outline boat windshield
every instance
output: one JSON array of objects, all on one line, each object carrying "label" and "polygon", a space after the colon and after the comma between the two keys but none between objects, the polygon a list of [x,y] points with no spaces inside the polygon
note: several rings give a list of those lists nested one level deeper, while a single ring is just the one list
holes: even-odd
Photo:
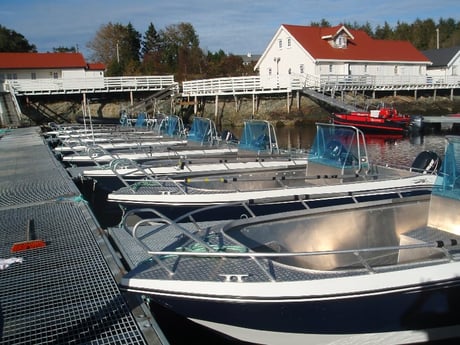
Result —
[{"label": "boat windshield", "polygon": [[317,133],[308,157],[309,162],[321,164],[327,166],[341,169],[343,174],[345,169],[352,169],[357,172],[364,168],[368,168],[367,149],[363,132],[355,127],[330,124],[317,124]]},{"label": "boat windshield", "polygon": [[460,136],[446,136],[445,156],[440,173],[437,177],[435,187],[433,191],[433,194],[457,200],[460,200]]},{"label": "boat windshield", "polygon": [[239,145],[239,149],[244,150],[273,153],[273,152],[278,151],[278,146],[276,134],[273,126],[269,122],[261,120],[251,120],[245,122]]},{"label": "boat windshield", "polygon": [[213,121],[209,119],[200,117],[194,117],[190,130],[187,136],[187,140],[192,142],[199,143],[202,145],[208,144],[212,145],[217,139],[217,133],[215,125]]},{"label": "boat windshield", "polygon": [[156,129],[155,130],[160,134],[165,135],[171,137],[180,137],[182,136],[184,132],[184,128],[183,124],[182,119],[175,115],[170,115],[163,118]]}]

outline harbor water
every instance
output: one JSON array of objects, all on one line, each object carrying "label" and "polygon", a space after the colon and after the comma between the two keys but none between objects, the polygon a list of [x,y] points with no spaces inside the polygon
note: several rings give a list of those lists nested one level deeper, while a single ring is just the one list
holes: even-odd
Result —
[{"label": "harbor water", "polygon": [[[455,135],[449,131],[436,132],[438,133],[420,134],[414,134],[405,136],[383,135],[366,135],[367,148],[370,162],[395,166],[410,166],[418,154],[423,151],[435,151],[440,157],[444,157],[445,135]],[[221,337],[208,330],[170,312],[158,306],[152,306],[152,311],[169,342],[173,344],[202,344],[206,343],[221,344],[243,344],[240,342]],[[96,187],[82,189],[83,195],[90,203],[97,218],[102,227],[116,226],[121,218],[121,211],[116,205],[110,204],[105,201],[107,194]],[[277,128],[279,147],[286,148],[308,150],[312,145],[316,132],[316,127],[312,125],[307,127],[297,128]]]}]

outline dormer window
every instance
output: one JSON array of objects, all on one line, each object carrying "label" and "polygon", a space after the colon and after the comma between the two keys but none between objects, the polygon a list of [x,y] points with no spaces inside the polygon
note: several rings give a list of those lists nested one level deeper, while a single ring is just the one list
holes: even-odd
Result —
[{"label": "dormer window", "polygon": [[337,48],[346,48],[347,46],[347,39],[345,35],[338,35],[335,40],[335,44]]},{"label": "dormer window", "polygon": [[354,36],[343,26],[342,26],[334,33],[329,33],[322,36],[321,35],[321,39],[326,40],[329,44],[330,46],[334,48],[343,49],[347,48],[348,44],[348,40],[354,40]]}]

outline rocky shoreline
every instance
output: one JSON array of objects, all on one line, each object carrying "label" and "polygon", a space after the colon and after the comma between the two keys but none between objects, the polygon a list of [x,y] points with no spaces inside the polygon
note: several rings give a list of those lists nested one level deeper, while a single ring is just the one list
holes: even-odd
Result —
[{"label": "rocky shoreline", "polygon": [[[317,102],[304,95],[299,99],[301,107],[297,107],[297,100],[294,96],[290,101],[290,108],[288,112],[288,101],[285,94],[278,96],[264,96],[259,98],[257,112],[253,115],[253,108],[252,97],[240,97],[237,102],[231,97],[219,99],[216,118],[216,107],[213,99],[207,99],[205,103],[201,105],[198,115],[213,118],[217,124],[227,128],[240,126],[245,119],[252,118],[268,120],[278,126],[299,126],[320,121],[327,121],[330,113],[337,111]],[[454,96],[452,101],[449,97],[439,96],[435,97],[420,97],[416,98],[408,96],[390,96],[373,99],[359,99],[357,95],[353,100],[362,106],[366,104],[373,108],[382,103],[393,106],[401,113],[412,115],[444,115],[460,113],[460,96]],[[90,102],[90,114],[95,118],[119,118],[122,109],[126,109],[129,104],[127,99],[107,99]],[[81,105],[71,100],[64,101],[48,102],[46,106],[55,113],[69,122],[76,122],[77,118],[82,116]],[[165,113],[184,113],[184,108],[177,104],[171,110],[171,101],[158,104],[157,111]],[[190,116],[190,110],[194,110],[192,105],[186,117]]]}]

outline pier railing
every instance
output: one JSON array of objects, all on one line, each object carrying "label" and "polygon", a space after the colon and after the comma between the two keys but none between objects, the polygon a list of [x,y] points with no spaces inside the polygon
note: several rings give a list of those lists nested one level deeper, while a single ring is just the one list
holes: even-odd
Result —
[{"label": "pier railing", "polygon": [[309,75],[292,74],[287,76],[259,77],[261,76],[234,77],[196,80],[183,82],[183,96],[201,96],[249,94],[283,92],[288,92],[305,88],[320,91],[363,90],[373,90],[377,91],[392,90],[445,89],[455,89],[460,88],[460,76],[430,77],[432,76],[387,76],[365,75],[323,75],[319,76]]},{"label": "pier railing", "polygon": [[174,75],[167,75],[163,76],[150,76],[128,77],[105,77],[83,78],[66,78],[56,79],[52,78],[42,79],[24,79],[6,80],[4,83],[4,89],[18,95],[32,95],[55,94],[76,94],[83,93],[106,92],[135,91],[155,91],[173,87],[178,90],[178,83],[174,81]]},{"label": "pier railing", "polygon": [[302,81],[300,78],[292,77],[284,77],[280,76],[272,78],[265,79],[258,76],[249,76],[245,77],[233,77],[206,79],[200,80],[184,81],[182,85],[183,87],[182,96],[202,96],[225,95],[250,94],[264,93],[283,92],[302,89]]},{"label": "pier railing", "polygon": [[[385,91],[389,90],[456,89],[460,88],[460,76],[398,76],[354,75],[322,75],[318,76],[312,75],[291,74],[287,75],[265,76],[248,76],[219,78],[184,81],[182,85],[182,95],[186,97],[195,96],[237,95],[246,94],[279,93],[289,92],[306,88],[318,91],[365,90]],[[175,82],[173,74],[163,76],[113,77],[43,79],[28,79],[6,80],[3,84],[3,90],[11,92],[18,96],[24,95],[69,94],[105,92],[138,91],[157,91],[173,87],[179,93],[179,84]]]},{"label": "pier railing", "polygon": [[[411,76],[399,75],[387,76],[365,75],[321,75],[320,78],[319,88],[322,90],[366,90],[366,89],[378,91],[389,90],[407,90],[430,89],[453,89],[460,88],[460,76]],[[312,86],[307,83],[305,87]]]}]

